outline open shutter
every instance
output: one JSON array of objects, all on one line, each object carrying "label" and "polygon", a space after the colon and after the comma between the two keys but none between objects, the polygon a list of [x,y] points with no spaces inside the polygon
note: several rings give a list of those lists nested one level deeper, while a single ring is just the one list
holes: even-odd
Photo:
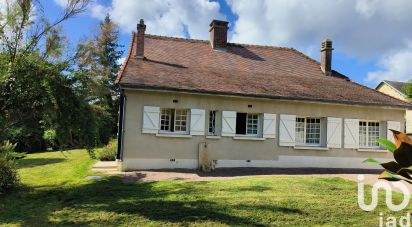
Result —
[{"label": "open shutter", "polygon": [[295,146],[295,142],[296,124],[296,115],[280,115],[279,135],[279,145],[282,146]]},{"label": "open shutter", "polygon": [[191,109],[191,113],[190,130],[190,134],[193,135],[205,135],[205,110],[201,109]]},{"label": "open shutter", "polygon": [[342,146],[342,118],[336,118],[328,117],[327,120],[327,147],[332,148],[341,148]]},{"label": "open shutter", "polygon": [[393,135],[393,134],[390,130],[390,129],[394,130],[399,131],[401,130],[401,126],[400,122],[392,121],[387,121],[387,139],[393,142],[394,144],[395,142]]},{"label": "open shutter", "polygon": [[234,111],[222,111],[222,136],[235,136],[236,132],[236,112]]},{"label": "open shutter", "polygon": [[276,114],[264,113],[263,128],[263,138],[276,138]]},{"label": "open shutter", "polygon": [[359,120],[357,119],[345,119],[344,122],[344,148],[348,148],[355,149],[359,148]]},{"label": "open shutter", "polygon": [[148,106],[144,106],[143,117],[143,125],[142,132],[145,133],[154,134],[158,133],[159,127],[160,112],[160,108],[158,107]]}]

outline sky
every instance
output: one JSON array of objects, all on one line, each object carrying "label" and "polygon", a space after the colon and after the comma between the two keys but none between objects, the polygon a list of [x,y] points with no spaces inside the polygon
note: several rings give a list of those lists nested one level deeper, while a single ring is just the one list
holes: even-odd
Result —
[{"label": "sky", "polygon": [[[412,19],[412,1],[408,0],[292,0],[152,0],[94,0],[86,12],[62,24],[65,34],[74,46],[80,39],[96,34],[99,21],[109,14],[114,22],[119,26],[120,34],[120,41],[126,56],[132,31],[136,30],[136,25],[140,19],[144,19],[147,26],[146,33],[160,35],[209,40],[209,23],[214,19],[229,20],[229,42],[287,47],[292,47],[317,60],[320,59],[320,43],[325,37],[333,40],[333,68],[349,77],[356,82],[374,88],[381,80],[409,81],[412,77],[412,30],[410,26]],[[44,10],[50,19],[57,17],[68,0],[43,0]]]}]

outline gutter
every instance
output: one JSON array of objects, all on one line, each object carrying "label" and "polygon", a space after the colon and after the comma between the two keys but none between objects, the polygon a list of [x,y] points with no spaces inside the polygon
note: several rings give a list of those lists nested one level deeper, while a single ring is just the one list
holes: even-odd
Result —
[{"label": "gutter", "polygon": [[162,87],[141,85],[131,84],[123,84],[123,88],[147,91],[170,92],[177,92],[191,94],[210,95],[227,96],[232,97],[255,98],[261,98],[274,100],[293,101],[307,101],[315,103],[329,104],[338,105],[336,104],[345,105],[349,105],[370,106],[375,107],[396,109],[407,110],[412,110],[412,104],[404,103],[407,105],[383,105],[372,103],[366,103],[343,101],[333,101],[322,99],[316,99],[302,98],[279,96],[264,95],[252,94],[246,94],[232,93],[216,91],[198,90],[182,89]]},{"label": "gutter", "polygon": [[124,121],[125,115],[126,101],[126,97],[120,85],[120,96],[119,111],[118,130],[118,146],[117,150],[116,159],[120,161],[123,161],[123,157],[124,133]]}]

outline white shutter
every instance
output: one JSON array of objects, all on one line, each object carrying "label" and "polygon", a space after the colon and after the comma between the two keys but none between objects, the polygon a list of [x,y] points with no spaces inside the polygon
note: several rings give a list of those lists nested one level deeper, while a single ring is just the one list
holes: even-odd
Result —
[{"label": "white shutter", "polygon": [[404,131],[408,134],[411,134],[412,132],[412,111],[410,110],[406,110],[406,117],[405,115],[406,119],[405,118],[406,122],[406,128],[405,130],[407,131]]},{"label": "white shutter", "polygon": [[192,135],[205,135],[205,110],[201,109],[191,109],[190,133]]},{"label": "white shutter", "polygon": [[144,106],[143,117],[143,123],[142,132],[145,133],[154,134],[158,133],[159,127],[160,112],[160,108],[158,107],[148,106]]},{"label": "white shutter", "polygon": [[296,115],[280,115],[279,135],[279,145],[282,146],[295,146],[295,142],[296,124]]},{"label": "white shutter", "polygon": [[394,139],[392,131],[390,131],[390,129],[394,130],[399,131],[401,130],[401,126],[400,122],[392,121],[387,121],[387,139],[393,142],[394,143],[395,143],[395,139]]},{"label": "white shutter", "polygon": [[359,148],[359,120],[357,119],[345,119],[344,122],[344,148],[348,148],[355,149]]},{"label": "white shutter", "polygon": [[263,138],[276,138],[276,114],[264,113],[263,120]]},{"label": "white shutter", "polygon": [[341,148],[342,146],[342,118],[336,118],[328,117],[327,120],[327,147],[332,148]]},{"label": "white shutter", "polygon": [[222,136],[235,136],[236,132],[236,112],[234,111],[222,111]]}]

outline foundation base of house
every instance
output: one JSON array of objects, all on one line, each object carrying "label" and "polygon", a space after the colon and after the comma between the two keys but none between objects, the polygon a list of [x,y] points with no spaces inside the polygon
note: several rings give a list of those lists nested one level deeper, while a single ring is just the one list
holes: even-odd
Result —
[{"label": "foundation base of house", "polygon": [[[361,169],[383,169],[380,165],[373,163],[362,163],[367,158],[336,157],[320,157],[298,156],[279,156],[277,160],[215,160],[215,168],[236,168],[240,167],[275,168],[316,168]],[[118,161],[118,168],[124,171],[155,169],[198,169],[198,159],[126,159],[122,161],[124,162]],[[390,159],[376,159],[381,162],[386,162],[391,161]]]}]

